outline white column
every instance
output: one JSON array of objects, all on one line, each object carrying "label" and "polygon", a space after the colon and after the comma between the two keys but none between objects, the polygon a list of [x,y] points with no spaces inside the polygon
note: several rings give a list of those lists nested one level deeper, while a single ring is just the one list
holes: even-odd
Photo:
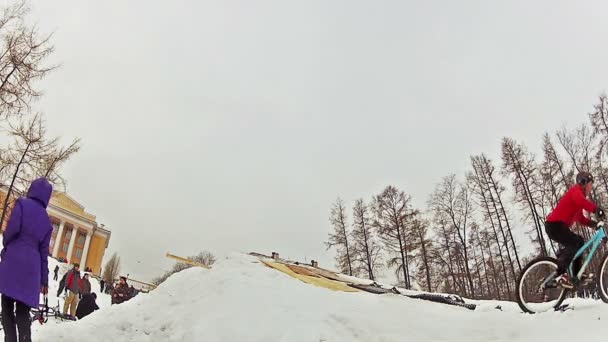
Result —
[{"label": "white column", "polygon": [[86,269],[86,264],[89,248],[92,235],[91,231],[90,233],[89,231],[86,236],[83,252],[80,265],[81,265],[81,269],[84,270]]},{"label": "white column", "polygon": [[58,231],[55,237],[54,247],[53,248],[52,255],[53,257],[57,257],[61,246],[63,242],[63,240],[62,236],[65,224],[65,221],[61,221],[59,226]]},{"label": "white column", "polygon": [[72,264],[74,263],[72,259],[72,256],[73,250],[78,232],[77,227],[74,226],[72,230],[72,234],[69,245],[66,257],[67,258],[69,263]]}]

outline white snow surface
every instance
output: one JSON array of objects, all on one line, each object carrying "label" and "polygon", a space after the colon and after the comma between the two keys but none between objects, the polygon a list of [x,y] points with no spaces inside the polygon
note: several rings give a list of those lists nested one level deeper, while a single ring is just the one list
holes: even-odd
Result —
[{"label": "white snow surface", "polygon": [[[62,293],[58,299],[57,293],[59,282],[64,274],[69,270],[71,265],[59,262],[55,259],[50,257],[48,258],[49,276],[49,282],[48,303],[49,307],[56,307],[59,303],[60,311],[63,312],[64,294]],[[42,326],[37,322],[32,323],[32,333],[34,337],[34,341],[45,341],[46,332],[53,329],[52,326],[73,322],[62,321],[49,317],[48,322]],[[100,284],[95,278],[89,277],[89,280],[91,284],[91,290],[97,294],[97,298],[96,302],[101,309],[111,306],[111,299],[110,295],[100,293]],[[58,273],[58,281],[53,281],[54,272],[53,272],[56,265],[60,266]],[[4,335],[2,330],[0,330],[0,338],[3,339]],[[66,328],[62,325],[60,328]],[[41,297],[41,304],[42,302],[42,295]]]},{"label": "white snow surface", "polygon": [[[608,306],[599,301],[578,299],[569,301],[574,310],[530,315],[522,313],[514,302],[479,301],[476,311],[391,294],[377,295],[363,292],[353,293],[336,292],[310,285],[261,264],[257,258],[242,254],[232,254],[217,261],[212,270],[193,268],[177,273],[149,294],[141,294],[122,305],[106,306],[80,321],[40,326],[34,322],[33,341],[81,341],[85,335],[87,341],[186,341],[257,342],[282,341],[286,342],[353,341],[464,341],[468,342],[487,341],[604,341],[608,332]],[[495,310],[501,304],[503,311]]]}]

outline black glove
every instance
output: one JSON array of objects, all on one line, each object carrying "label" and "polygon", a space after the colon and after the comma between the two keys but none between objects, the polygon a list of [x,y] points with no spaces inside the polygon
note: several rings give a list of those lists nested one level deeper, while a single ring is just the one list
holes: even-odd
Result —
[{"label": "black glove", "polygon": [[594,221],[595,220],[590,220],[589,225],[587,225],[591,228],[597,229],[598,222]]},{"label": "black glove", "polygon": [[597,207],[595,213],[598,218],[603,219],[604,219],[605,215],[605,213],[603,209],[599,207]]}]

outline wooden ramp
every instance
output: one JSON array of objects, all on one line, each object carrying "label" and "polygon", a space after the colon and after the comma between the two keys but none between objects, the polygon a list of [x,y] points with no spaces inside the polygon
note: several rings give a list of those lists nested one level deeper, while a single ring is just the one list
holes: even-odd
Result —
[{"label": "wooden ramp", "polygon": [[348,286],[348,284],[338,281],[319,276],[312,272],[306,268],[296,265],[260,259],[267,266],[282,272],[311,285],[326,288],[334,291],[353,292],[358,292],[358,289]]}]

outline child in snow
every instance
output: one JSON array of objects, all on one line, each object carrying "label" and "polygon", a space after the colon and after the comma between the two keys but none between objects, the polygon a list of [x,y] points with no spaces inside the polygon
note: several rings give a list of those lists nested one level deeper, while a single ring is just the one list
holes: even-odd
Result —
[{"label": "child in snow", "polygon": [[[596,227],[598,223],[583,216],[583,209],[591,213],[595,213],[602,220],[604,216],[604,211],[586,198],[591,193],[593,186],[593,176],[588,172],[582,171],[576,177],[576,184],[572,186],[560,200],[553,211],[548,215],[545,224],[546,232],[550,239],[563,245],[563,249],[561,253],[558,257],[557,282],[562,286],[568,288],[573,288],[573,284],[566,271],[568,266],[579,248],[583,246],[584,240],[581,236],[571,231],[570,227],[576,222],[589,227]],[[578,258],[573,266],[573,274],[577,274],[580,269],[582,263],[582,259]],[[585,274],[580,278],[586,278]]]},{"label": "child in snow", "polygon": [[[3,238],[4,247],[1,253],[0,270],[0,286],[2,313],[2,324],[6,341],[31,341],[30,308],[39,306],[40,293],[46,294],[48,290],[48,256],[50,240],[53,229],[48,215],[46,211],[52,192],[52,185],[43,177],[32,182],[26,198],[19,198],[13,208]],[[19,336],[18,340],[17,329]]]}]

